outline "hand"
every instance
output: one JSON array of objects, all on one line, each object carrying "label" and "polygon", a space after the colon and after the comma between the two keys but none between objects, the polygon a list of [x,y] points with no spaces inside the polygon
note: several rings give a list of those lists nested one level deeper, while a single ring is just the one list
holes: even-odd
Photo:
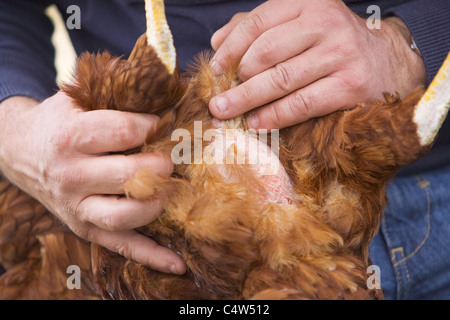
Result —
[{"label": "hand", "polygon": [[76,234],[82,238],[101,245],[126,257],[163,272],[185,273],[185,265],[181,258],[170,250],[157,244],[147,237],[132,230],[155,220],[162,211],[162,204],[157,201],[147,202],[121,197],[124,193],[123,184],[134,176],[139,169],[150,167],[158,174],[166,176],[172,174],[173,164],[169,159],[157,154],[110,155],[110,152],[125,151],[142,145],[149,131],[155,129],[158,120],[156,116],[130,113],[110,110],[100,110],[85,112],[74,106],[71,99],[63,93],[58,93],[39,104],[35,101],[24,97],[16,97],[5,100],[0,106],[0,169],[10,181],[41,202]]},{"label": "hand", "polygon": [[381,29],[368,29],[366,21],[349,10],[342,1],[332,0],[305,1],[301,0],[269,0],[249,13],[239,13],[225,26],[214,34],[211,43],[216,52],[213,61],[213,67],[218,74],[224,71],[231,62],[240,62],[238,76],[244,83],[217,96],[210,101],[209,108],[214,117],[221,119],[228,119],[252,110],[246,117],[248,126],[257,129],[271,129],[287,127],[338,110],[352,107],[361,102],[369,102],[382,97],[382,91],[397,92],[403,97],[417,86],[426,82],[426,73],[423,59],[410,48],[411,34],[399,18],[389,18],[381,22]]}]

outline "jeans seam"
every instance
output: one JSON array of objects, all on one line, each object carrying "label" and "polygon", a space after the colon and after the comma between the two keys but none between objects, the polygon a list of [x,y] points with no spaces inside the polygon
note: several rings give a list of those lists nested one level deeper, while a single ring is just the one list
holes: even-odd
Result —
[{"label": "jeans seam", "polygon": [[[397,289],[397,299],[408,299],[411,284],[411,280],[407,264],[405,259],[404,258],[404,250],[403,246],[399,247],[398,247],[391,249],[391,259],[397,278],[399,287]],[[404,288],[402,284],[402,272],[401,267],[403,266],[407,282],[406,283],[406,287]],[[401,260],[395,263],[394,263],[396,259],[397,261],[396,252],[400,252],[401,258]],[[405,295],[404,293],[403,295],[401,290],[405,290]]]},{"label": "jeans seam", "polygon": [[431,230],[430,216],[431,214],[431,202],[429,193],[428,189],[429,181],[418,175],[416,177],[417,180],[419,185],[422,181],[426,183],[420,187],[425,190],[427,199],[427,212],[426,216],[427,222],[427,232],[424,238],[421,243],[417,246],[415,250],[405,257],[395,263],[394,266],[395,267],[401,263],[409,259],[415,255],[424,245],[429,237]]},{"label": "jeans seam", "polygon": [[402,284],[402,280],[401,271],[395,264],[395,250],[399,249],[397,248],[392,248],[392,243],[390,238],[389,235],[388,227],[386,223],[386,219],[382,219],[381,226],[382,231],[384,234],[386,242],[387,245],[390,250],[391,256],[390,260],[394,271],[397,285],[396,290],[396,299],[400,299],[401,297],[401,292],[403,288]]}]

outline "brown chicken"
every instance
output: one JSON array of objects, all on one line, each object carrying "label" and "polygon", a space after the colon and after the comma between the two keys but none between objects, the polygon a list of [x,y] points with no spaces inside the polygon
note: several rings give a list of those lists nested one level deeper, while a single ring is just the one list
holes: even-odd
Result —
[{"label": "brown chicken", "polygon": [[[128,196],[143,199],[164,198],[165,212],[158,220],[138,230],[182,255],[188,267],[186,274],[178,276],[157,272],[97,245],[83,241],[62,225],[40,204],[5,180],[0,182],[0,264],[7,270],[0,278],[0,298],[5,299],[285,299],[382,299],[382,289],[368,289],[369,245],[378,228],[387,202],[385,188],[398,169],[416,160],[428,151],[447,112],[449,102],[449,58],[423,99],[424,89],[418,88],[403,100],[385,93],[385,100],[369,105],[362,105],[299,124],[268,136],[270,147],[259,144],[256,152],[259,162],[252,162],[248,147],[254,146],[262,137],[247,131],[242,117],[226,121],[214,120],[208,110],[208,102],[213,96],[238,84],[235,67],[222,76],[215,76],[209,65],[209,55],[201,56],[192,71],[181,76],[170,54],[161,54],[161,48],[148,33],[140,37],[127,61],[107,54],[84,54],[79,58],[73,83],[61,89],[86,111],[101,108],[158,114],[161,118],[158,131],[149,135],[146,143],[139,152],[161,152],[187,160],[176,164],[174,174],[168,179],[152,174],[151,168],[143,170],[124,186]],[[146,1],[150,32],[155,24],[164,23],[161,1]],[[67,268],[73,264],[81,267],[81,290],[70,290],[67,285]],[[179,132],[193,135],[198,130],[214,133],[214,138],[199,144],[198,139],[180,140]],[[225,160],[229,157],[246,161],[230,164],[210,159]],[[171,37],[161,34],[163,42]],[[279,153],[274,151],[279,142]],[[196,158],[197,151],[204,157]]]}]

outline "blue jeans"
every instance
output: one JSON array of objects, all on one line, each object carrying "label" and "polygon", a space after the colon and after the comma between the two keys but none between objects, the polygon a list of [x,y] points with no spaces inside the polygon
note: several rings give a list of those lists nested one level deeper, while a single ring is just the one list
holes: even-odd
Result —
[{"label": "blue jeans", "polygon": [[374,239],[370,247],[370,254],[373,264],[378,265],[380,269],[381,284],[386,299],[450,299],[450,165],[438,170],[424,173],[419,175],[396,178],[388,187],[387,192],[389,203],[386,209],[379,234]]}]

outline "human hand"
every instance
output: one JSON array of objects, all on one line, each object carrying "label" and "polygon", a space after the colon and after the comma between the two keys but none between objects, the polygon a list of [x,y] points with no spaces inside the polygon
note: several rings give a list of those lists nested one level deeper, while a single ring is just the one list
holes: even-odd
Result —
[{"label": "human hand", "polygon": [[136,172],[143,168],[152,168],[155,173],[165,176],[172,174],[173,165],[170,159],[157,154],[114,155],[109,153],[124,151],[143,145],[148,132],[156,128],[158,117],[154,116],[109,110],[99,110],[86,112],[74,106],[72,99],[61,92],[40,103],[24,97],[16,97],[5,100],[0,106],[0,169],[10,181],[42,203],[77,235],[86,240],[96,243],[135,261],[160,271],[180,274],[185,272],[185,264],[179,256],[133,229],[154,221],[163,210],[161,200],[149,201],[141,201],[124,197],[123,184],[134,176]]},{"label": "human hand", "polygon": [[381,98],[384,91],[393,93],[398,92],[402,98],[417,86],[426,82],[426,73],[423,59],[410,48],[411,34],[399,18],[389,18],[382,21],[380,29],[368,29],[365,19],[359,17],[346,7],[342,1],[332,0],[305,1],[301,0],[269,0],[250,12],[237,14],[228,24],[214,34],[211,43],[216,52],[213,61],[213,67],[218,74],[224,71],[230,63],[240,61],[238,75],[243,83],[215,97],[210,101],[209,108],[215,118],[228,119],[252,110],[246,117],[248,127],[259,129],[271,129],[287,127],[338,110],[352,107],[361,102],[369,102]]}]

